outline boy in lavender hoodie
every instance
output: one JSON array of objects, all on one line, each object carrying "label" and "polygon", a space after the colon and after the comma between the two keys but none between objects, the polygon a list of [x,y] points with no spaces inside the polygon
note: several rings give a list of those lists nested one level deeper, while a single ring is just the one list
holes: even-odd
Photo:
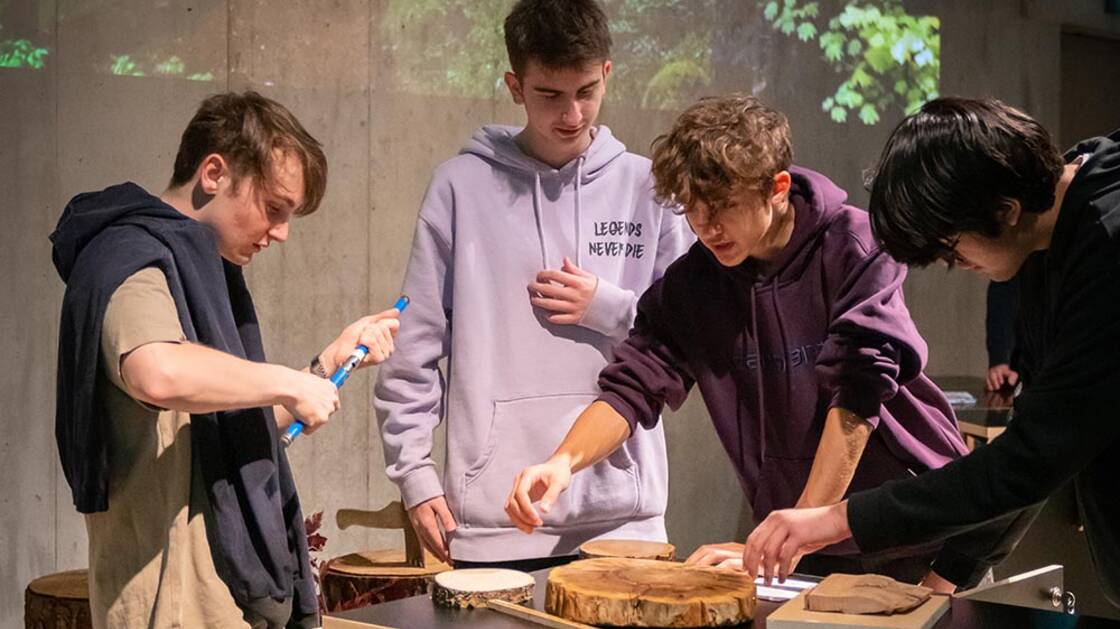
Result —
[{"label": "boy in lavender hoodie", "polygon": [[[627,152],[606,127],[595,125],[610,69],[607,18],[594,0],[521,0],[504,23],[512,71],[504,77],[516,103],[525,105],[527,127],[484,126],[459,153],[436,170],[420,211],[403,290],[412,300],[398,337],[396,358],[383,364],[374,393],[389,477],[399,485],[413,525],[428,551],[461,567],[483,564],[533,569],[566,560],[584,541],[609,536],[663,541],[668,478],[662,428],[639,429],[610,459],[594,467],[542,523],[543,536],[525,537],[510,525],[500,506],[517,471],[548,455],[584,407],[598,396],[596,377],[632,323],[638,297],[693,240],[682,220],[654,200],[649,160]],[[447,462],[441,479],[431,456],[433,429],[447,418]],[[448,358],[446,381],[437,365]]]},{"label": "boy in lavender hoodie", "polygon": [[[699,242],[641,297],[635,327],[600,376],[601,395],[583,413],[549,461],[522,471],[505,505],[512,522],[528,533],[542,522],[533,501],[546,516],[577,471],[609,455],[627,436],[655,426],[664,403],[677,409],[696,383],[758,521],[776,508],[831,504],[850,492],[937,468],[967,452],[946,398],[922,372],[927,349],[907,311],[901,290],[906,270],[878,248],[872,239],[866,212],[845,204],[846,194],[823,175],[793,165],[787,118],[749,96],[702,100],[682,113],[671,132],[655,141],[653,168],[658,198],[680,204]],[[971,538],[861,558],[853,544],[835,545],[801,561],[801,571],[820,574],[877,572],[912,582],[928,577],[930,584],[943,584],[938,575],[960,585],[976,582],[1009,549],[992,545],[1014,522],[1004,521]],[[741,567],[742,543],[701,546],[688,561]]]}]

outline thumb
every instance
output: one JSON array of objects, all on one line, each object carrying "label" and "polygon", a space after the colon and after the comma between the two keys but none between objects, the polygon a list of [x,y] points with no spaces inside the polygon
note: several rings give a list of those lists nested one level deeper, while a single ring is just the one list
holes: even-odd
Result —
[{"label": "thumb", "polygon": [[555,478],[548,478],[549,483],[546,491],[540,501],[540,510],[545,513],[549,512],[561,493],[565,488],[559,480]]},{"label": "thumb", "polygon": [[438,505],[436,510],[441,524],[445,532],[449,533],[453,531],[457,528],[457,524],[445,501]]}]

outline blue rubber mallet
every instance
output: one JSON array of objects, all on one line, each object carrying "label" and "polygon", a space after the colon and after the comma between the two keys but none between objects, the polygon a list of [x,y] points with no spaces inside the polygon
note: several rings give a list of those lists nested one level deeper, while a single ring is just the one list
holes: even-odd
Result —
[{"label": "blue rubber mallet", "polygon": [[[340,389],[347,380],[353,370],[369,354],[369,348],[359,343],[355,350],[329,378],[336,388]],[[286,448],[303,432],[306,425],[297,419],[288,428],[280,439],[281,445]],[[403,313],[410,302],[408,297],[402,295],[392,307]]]}]

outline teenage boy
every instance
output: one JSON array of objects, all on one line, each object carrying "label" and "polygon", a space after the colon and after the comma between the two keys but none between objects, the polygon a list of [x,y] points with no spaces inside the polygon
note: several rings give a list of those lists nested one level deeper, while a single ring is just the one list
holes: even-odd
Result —
[{"label": "teenage boy", "polygon": [[[704,99],[683,112],[670,132],[655,141],[653,167],[659,199],[679,204],[699,241],[640,298],[635,326],[600,377],[601,396],[585,410],[549,461],[521,473],[505,507],[512,521],[528,533],[543,523],[532,502],[540,499],[540,511],[547,515],[576,472],[608,456],[630,435],[655,426],[664,403],[678,408],[694,384],[698,385],[717,432],[735,468],[758,521],[776,508],[830,504],[848,493],[941,466],[967,452],[948,402],[922,371],[927,349],[906,309],[902,291],[905,269],[873,244],[866,212],[845,204],[846,194],[822,174],[791,165],[792,153],[786,116],[747,96]],[[833,546],[806,561],[803,569],[814,574],[875,572],[914,582],[929,576],[931,559],[935,574],[960,584],[976,582],[987,571],[992,539],[984,538],[931,545],[860,557],[852,543]],[[738,567],[742,543],[702,546],[688,561]]]},{"label": "teenage boy", "polygon": [[[437,168],[421,208],[403,290],[412,297],[398,353],[381,368],[375,394],[389,477],[399,485],[409,516],[425,547],[442,560],[454,560],[457,567],[501,564],[529,570],[568,560],[583,542],[603,536],[663,541],[668,472],[662,429],[636,431],[612,459],[596,466],[543,523],[543,536],[525,537],[509,524],[501,507],[515,472],[548,453],[587,403],[597,397],[596,375],[631,325],[637,298],[692,241],[683,221],[654,201],[649,160],[631,153],[596,121],[610,74],[610,36],[605,15],[595,0],[520,0],[505,21],[505,35],[512,71],[504,76],[515,102],[526,109],[526,127],[488,126],[478,130],[459,155]],[[447,417],[447,460],[442,481],[431,456],[433,430]],[[437,367],[445,356],[449,362],[446,382]]]},{"label": "teenage boy", "polygon": [[[169,187],[158,199],[131,182],[73,198],[52,235],[54,264],[66,285],[61,320],[56,424],[61,462],[78,510],[85,514],[89,543],[90,598],[93,627],[317,627],[316,588],[311,578],[303,519],[292,475],[276,434],[297,416],[314,432],[340,405],[335,387],[324,378],[266,362],[254,309],[241,269],[264,247],[287,240],[290,217],[308,215],[318,208],[326,186],[326,161],[319,144],[282,105],[254,93],[214,95],[204,101],[183,134]],[[392,351],[397,312],[389,311],[354,322],[316,358],[329,371],[342,362],[360,341],[372,349],[366,364],[382,361]]]},{"label": "teenage boy", "polygon": [[1045,129],[1027,115],[998,101],[946,98],[932,101],[899,125],[888,141],[872,186],[870,212],[876,235],[895,259],[922,266],[941,259],[1001,282],[1017,276],[1020,287],[1018,352],[1024,390],[1015,400],[1015,419],[998,439],[956,462],[913,479],[862,492],[830,507],[774,513],[748,540],[748,570],[788,574],[800,552],[850,537],[865,551],[941,539],[1047,497],[1072,479],[1097,575],[1112,603],[1120,606],[1120,457],[1120,238],[1120,132],[1082,141],[1062,157]]}]

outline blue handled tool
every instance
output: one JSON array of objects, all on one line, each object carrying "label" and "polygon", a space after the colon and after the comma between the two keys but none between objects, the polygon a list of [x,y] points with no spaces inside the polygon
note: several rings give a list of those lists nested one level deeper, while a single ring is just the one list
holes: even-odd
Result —
[{"label": "blue handled tool", "polygon": [[[338,390],[346,382],[354,368],[368,355],[369,349],[366,345],[359,344],[354,351],[346,360],[329,378]],[[305,425],[297,419],[280,438],[281,445],[286,448],[303,432]],[[402,295],[392,307],[403,313],[410,302],[409,297]]]}]

